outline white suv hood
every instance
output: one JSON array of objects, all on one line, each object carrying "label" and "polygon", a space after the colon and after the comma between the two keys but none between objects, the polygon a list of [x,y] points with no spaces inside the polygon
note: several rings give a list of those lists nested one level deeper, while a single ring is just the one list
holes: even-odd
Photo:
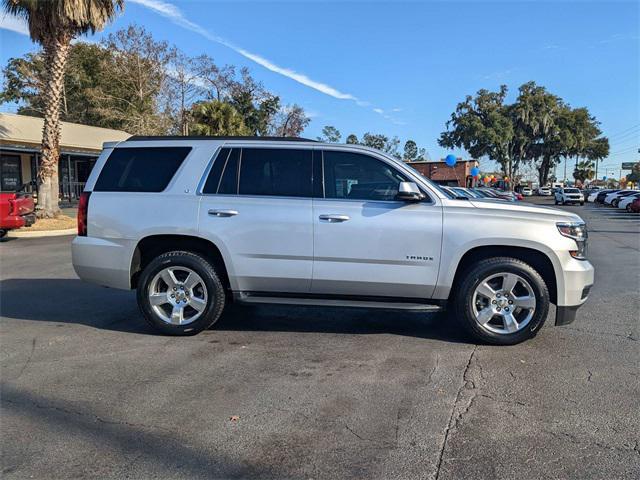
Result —
[{"label": "white suv hood", "polygon": [[559,221],[583,221],[579,216],[563,210],[549,207],[540,206],[525,202],[514,202],[498,201],[486,199],[470,199],[469,202],[476,208],[487,210],[494,210],[498,211],[502,214],[509,214],[520,217],[525,216],[530,216],[545,217]]}]

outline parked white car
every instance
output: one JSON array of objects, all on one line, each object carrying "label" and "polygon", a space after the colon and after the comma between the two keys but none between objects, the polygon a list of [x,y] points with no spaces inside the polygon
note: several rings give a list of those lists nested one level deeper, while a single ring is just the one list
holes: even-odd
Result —
[{"label": "parked white car", "polygon": [[532,189],[528,187],[524,187],[522,190],[522,195],[525,196],[532,196],[533,194],[533,193]]},{"label": "parked white car", "polygon": [[607,190],[599,189],[595,191],[593,191],[589,194],[587,198],[587,202],[594,203],[596,200],[597,196],[605,191],[613,191],[610,189],[605,189]]},{"label": "parked white car", "polygon": [[542,187],[538,188],[538,195],[543,196],[550,196],[552,195],[552,191],[550,187]]},{"label": "parked white car", "polygon": [[555,194],[555,205],[561,204],[562,205],[574,203],[579,203],[580,205],[584,205],[584,197],[582,193],[579,189],[568,187],[570,188],[557,187]]},{"label": "parked white car", "polygon": [[618,209],[627,209],[627,206],[631,204],[634,200],[640,198],[640,193],[635,193],[633,194],[628,196],[620,199],[617,205]]},{"label": "parked white car", "polygon": [[604,200],[604,204],[613,206],[617,207],[620,200],[637,192],[636,190],[620,190],[611,193],[606,196]]},{"label": "parked white car", "polygon": [[147,322],[165,335],[193,335],[213,325],[230,302],[385,308],[419,311],[453,310],[451,317],[477,341],[503,345],[519,343],[536,335],[547,317],[550,303],[556,304],[556,325],[571,323],[594,283],[594,269],[586,258],[587,230],[582,218],[570,212],[527,204],[462,197],[446,192],[406,164],[378,151],[355,145],[326,144],[302,139],[217,137],[133,137],[124,142],[106,144],[82,192],[78,212],[78,235],[71,244],[74,269],[83,280],[114,288],[137,289],[137,301]]}]

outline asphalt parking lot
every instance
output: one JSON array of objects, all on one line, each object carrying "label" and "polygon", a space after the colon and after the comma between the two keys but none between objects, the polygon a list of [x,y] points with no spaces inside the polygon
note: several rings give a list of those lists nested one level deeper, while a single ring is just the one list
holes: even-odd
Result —
[{"label": "asphalt parking lot", "polygon": [[[469,344],[442,315],[365,310],[277,307],[237,308],[212,329],[195,337],[173,338],[156,335],[142,322],[133,294],[84,284],[75,277],[70,262],[69,237],[11,240],[0,244],[1,408],[2,462],[3,478],[420,478],[443,479],[515,478],[640,478],[640,216],[589,205],[562,208],[580,213],[590,226],[590,258],[596,269],[596,286],[574,325],[553,327],[553,312],[537,338],[512,348]],[[554,202],[533,197],[535,203]]]}]

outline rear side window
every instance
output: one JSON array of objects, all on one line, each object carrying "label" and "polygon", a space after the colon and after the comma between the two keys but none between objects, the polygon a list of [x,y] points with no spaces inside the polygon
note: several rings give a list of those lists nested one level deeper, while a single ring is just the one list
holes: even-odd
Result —
[{"label": "rear side window", "polygon": [[190,151],[192,147],[150,147],[146,148],[116,148],[107,159],[94,188],[94,191],[117,192],[160,192],[164,190]]},{"label": "rear side window", "polygon": [[308,197],[312,196],[312,150],[243,148],[240,162],[239,195],[250,195]]}]

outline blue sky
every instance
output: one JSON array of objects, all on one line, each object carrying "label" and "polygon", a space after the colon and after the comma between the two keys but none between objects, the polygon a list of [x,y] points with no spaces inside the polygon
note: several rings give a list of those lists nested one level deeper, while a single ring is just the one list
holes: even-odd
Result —
[{"label": "blue sky", "polygon": [[[513,97],[519,85],[532,79],[575,106],[586,106],[598,119],[605,134],[611,138],[611,157],[602,163],[617,173],[620,162],[637,160],[640,141],[640,2],[547,1],[331,2],[304,1],[286,2],[127,0],[125,12],[102,34],[136,23],[145,26],[156,38],[166,40],[191,55],[208,53],[218,62],[250,67],[252,74],[287,103],[299,103],[313,116],[305,135],[314,138],[325,125],[335,125],[345,136],[350,133],[378,132],[416,140],[435,159],[449,153],[437,145],[437,138],[458,101],[482,88],[497,89],[503,83],[509,86]],[[36,49],[15,19],[0,16],[0,62]],[[10,112],[15,106],[3,105],[0,109]]]}]

